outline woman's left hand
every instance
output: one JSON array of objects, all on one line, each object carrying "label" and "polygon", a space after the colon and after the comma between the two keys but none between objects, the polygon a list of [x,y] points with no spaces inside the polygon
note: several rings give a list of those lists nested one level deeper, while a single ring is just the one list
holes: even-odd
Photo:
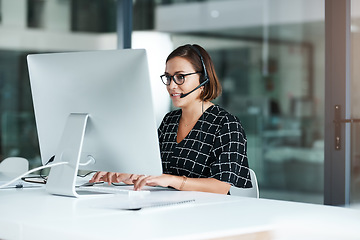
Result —
[{"label": "woman's left hand", "polygon": [[163,174],[159,176],[153,176],[139,175],[137,179],[133,181],[134,185],[134,190],[140,190],[145,186],[157,186],[168,187],[172,185],[173,178],[174,176],[166,174]]},{"label": "woman's left hand", "polygon": [[182,176],[178,176],[166,174],[163,174],[159,176],[153,176],[139,175],[133,180],[134,186],[134,190],[141,190],[145,186],[153,186],[172,187],[178,190],[187,191],[196,191],[217,193],[226,194],[228,193],[231,186],[229,183],[223,182],[217,179],[213,178],[187,178]]}]

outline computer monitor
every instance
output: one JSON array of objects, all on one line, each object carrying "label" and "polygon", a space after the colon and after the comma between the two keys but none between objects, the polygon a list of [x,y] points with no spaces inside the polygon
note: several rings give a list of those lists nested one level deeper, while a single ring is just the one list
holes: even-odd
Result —
[{"label": "computer monitor", "polygon": [[46,187],[47,191],[53,194],[78,197],[75,187],[76,176],[79,169],[153,175],[161,175],[162,169],[157,132],[157,127],[152,102],[150,82],[146,51],[142,49],[127,49],[121,50],[43,54],[35,54],[27,56],[31,88],[41,155],[43,165],[47,163],[50,158],[55,155],[54,163],[63,162],[69,163],[51,168]]}]

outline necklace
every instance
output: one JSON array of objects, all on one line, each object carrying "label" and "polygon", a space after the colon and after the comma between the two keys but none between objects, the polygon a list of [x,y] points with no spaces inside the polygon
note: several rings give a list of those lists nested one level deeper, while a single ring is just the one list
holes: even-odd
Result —
[{"label": "necklace", "polygon": [[194,120],[188,123],[185,123],[183,119],[182,122],[185,126],[186,127],[190,126],[191,125],[195,122],[199,120],[197,119]]},{"label": "necklace", "polygon": [[[195,121],[196,123],[203,114],[204,112],[204,101],[202,101],[201,106],[201,114],[199,118],[195,118],[197,119],[190,121],[192,122],[186,123],[184,122],[183,118],[180,119],[181,123],[187,127],[192,126]],[[207,107],[209,107],[213,104],[211,104]]]}]

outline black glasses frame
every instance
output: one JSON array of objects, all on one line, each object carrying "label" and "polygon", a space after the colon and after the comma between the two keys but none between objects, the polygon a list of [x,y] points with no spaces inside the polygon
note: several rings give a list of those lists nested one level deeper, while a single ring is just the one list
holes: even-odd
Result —
[{"label": "black glasses frame", "polygon": [[[182,85],[185,81],[185,77],[190,75],[202,73],[202,72],[197,71],[197,72],[190,73],[184,74],[175,74],[171,76],[171,75],[164,74],[160,76],[160,77],[162,81],[166,86],[170,85],[172,79],[177,85]],[[180,77],[184,80],[180,83],[179,83],[175,80],[175,76],[182,76]]]}]

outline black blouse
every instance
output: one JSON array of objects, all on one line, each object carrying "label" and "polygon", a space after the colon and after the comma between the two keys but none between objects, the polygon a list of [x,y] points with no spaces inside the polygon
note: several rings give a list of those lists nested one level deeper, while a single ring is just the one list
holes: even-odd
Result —
[{"label": "black blouse", "polygon": [[182,176],[186,176],[192,178],[214,178],[229,183],[234,186],[244,188],[252,188],[250,177],[247,155],[247,142],[244,130],[238,119],[217,105],[213,105],[206,110],[186,137],[179,143],[176,142],[179,121],[182,113],[181,109],[170,112],[166,114],[158,130],[160,148],[164,174],[168,174]]}]

